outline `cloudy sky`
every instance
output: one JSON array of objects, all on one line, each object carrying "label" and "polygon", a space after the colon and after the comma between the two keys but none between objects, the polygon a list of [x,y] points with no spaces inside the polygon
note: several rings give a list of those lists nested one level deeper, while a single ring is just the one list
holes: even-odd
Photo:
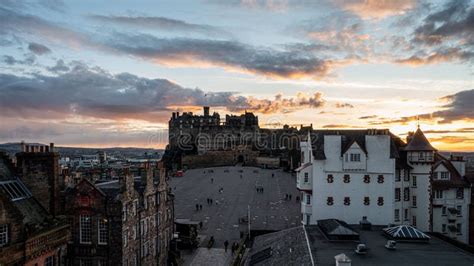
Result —
[{"label": "cloudy sky", "polygon": [[98,1],[94,0],[72,1],[51,0],[37,1],[0,0],[0,143],[24,140],[75,146],[129,146],[164,147],[170,113],[175,110],[200,112],[200,106],[209,105],[213,110],[223,113],[256,112],[263,127],[280,127],[284,124],[294,125],[311,124],[316,128],[386,128],[403,137],[419,123],[437,148],[447,150],[474,150],[474,1],[372,0],[244,0]]}]

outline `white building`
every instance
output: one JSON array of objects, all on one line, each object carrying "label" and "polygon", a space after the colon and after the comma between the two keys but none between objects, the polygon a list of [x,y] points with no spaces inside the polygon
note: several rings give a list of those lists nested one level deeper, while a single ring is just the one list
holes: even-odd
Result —
[{"label": "white building", "polygon": [[413,225],[424,231],[440,232],[464,242],[468,242],[468,228],[470,196],[470,186],[464,177],[464,163],[461,159],[449,160],[441,156],[430,144],[419,128],[415,133],[411,133],[407,139],[408,145],[387,130],[366,129],[362,130],[313,130],[301,144],[302,165],[297,169],[297,187],[302,193],[301,211],[303,224],[316,224],[317,220],[334,218],[342,220],[350,224],[358,224],[364,215],[374,225],[405,224]]}]

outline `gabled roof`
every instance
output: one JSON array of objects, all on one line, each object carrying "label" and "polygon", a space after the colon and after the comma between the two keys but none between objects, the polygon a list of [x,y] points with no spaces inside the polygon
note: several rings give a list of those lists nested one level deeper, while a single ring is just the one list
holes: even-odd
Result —
[{"label": "gabled roof", "polygon": [[433,187],[435,188],[450,187],[469,187],[469,183],[467,179],[462,176],[461,175],[457,170],[450,160],[449,160],[437,152],[435,155],[435,163],[432,167],[432,171],[434,171],[438,166],[443,165],[444,165],[447,170],[449,171],[450,175],[450,179],[448,180],[433,180]]},{"label": "gabled roof", "polygon": [[404,149],[406,151],[435,151],[437,150],[433,147],[431,145],[427,138],[426,138],[424,134],[419,127],[418,128],[407,145]]},{"label": "gabled roof", "polygon": [[366,144],[365,140],[367,135],[388,135],[390,138],[390,158],[399,158],[399,153],[398,149],[405,144],[401,140],[391,133],[384,129],[347,129],[343,130],[335,129],[334,130],[330,129],[331,130],[311,130],[311,145],[314,159],[319,160],[325,160],[326,158],[324,151],[324,137],[327,135],[337,135],[341,136],[341,156],[348,150],[355,141],[365,153],[367,153]]}]

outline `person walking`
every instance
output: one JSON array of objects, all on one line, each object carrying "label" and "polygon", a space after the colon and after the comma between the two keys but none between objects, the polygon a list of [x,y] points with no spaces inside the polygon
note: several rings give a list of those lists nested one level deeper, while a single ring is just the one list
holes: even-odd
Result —
[{"label": "person walking", "polygon": [[202,212],[202,205],[199,205],[199,208]]},{"label": "person walking", "polygon": [[196,204],[196,211],[199,211],[199,204]]},{"label": "person walking", "polygon": [[225,252],[227,252],[229,242],[226,240],[224,243],[225,248]]},{"label": "person walking", "polygon": [[291,193],[290,195],[289,193],[289,199],[291,202],[292,197]]}]

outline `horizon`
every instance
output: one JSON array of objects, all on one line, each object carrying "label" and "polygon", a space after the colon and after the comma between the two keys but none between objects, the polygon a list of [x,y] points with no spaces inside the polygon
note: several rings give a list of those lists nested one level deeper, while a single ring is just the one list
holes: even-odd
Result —
[{"label": "horizon", "polygon": [[291,126],[311,124],[318,129],[349,129],[386,128],[402,139],[419,125],[435,148],[449,152],[474,152],[474,90],[473,86],[474,36],[474,0],[429,1],[419,0],[381,1],[339,1],[271,0],[213,1],[118,1],[113,4],[91,1],[7,1],[0,3],[0,82],[0,144],[18,141],[54,143],[58,146],[82,148],[139,148],[162,149],[167,145],[168,121],[174,111],[201,113],[201,106],[206,105],[220,114],[238,114],[248,111],[258,114],[261,128],[281,128],[285,123]]}]

